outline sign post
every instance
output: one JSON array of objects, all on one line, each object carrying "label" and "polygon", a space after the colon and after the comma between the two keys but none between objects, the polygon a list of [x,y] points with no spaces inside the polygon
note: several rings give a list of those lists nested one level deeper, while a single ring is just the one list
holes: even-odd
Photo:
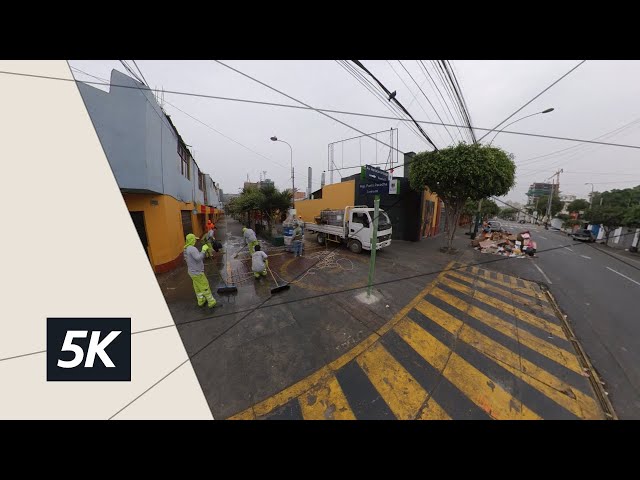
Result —
[{"label": "sign post", "polygon": [[375,263],[377,242],[378,222],[379,212],[380,196],[376,194],[374,201],[374,208],[373,229],[371,241],[371,251],[369,272],[367,296],[370,296],[375,269]]}]

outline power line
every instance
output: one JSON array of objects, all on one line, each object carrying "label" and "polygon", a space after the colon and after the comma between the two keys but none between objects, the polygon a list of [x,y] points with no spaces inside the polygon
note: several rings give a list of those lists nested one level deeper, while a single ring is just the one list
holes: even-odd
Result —
[{"label": "power line", "polygon": [[[442,122],[442,119],[430,100],[426,95],[421,87],[415,79],[404,65],[400,59],[398,62],[418,88],[436,114],[437,118]],[[417,103],[416,96],[411,92],[409,88],[401,77],[396,71],[392,65],[387,59],[387,62],[397,76],[401,79],[403,83],[412,94]],[[455,143],[455,140],[446,126],[445,129],[450,137],[452,142]],[[426,116],[427,114],[427,119],[431,120],[427,112],[423,109]],[[444,139],[440,134],[439,130],[437,130],[440,136],[444,143],[446,143]]]},{"label": "power line", "polygon": [[455,73],[450,62],[446,59],[445,67],[449,67],[446,69],[450,79],[450,81],[452,77],[452,84],[459,100],[469,128],[469,134],[471,135],[473,144],[477,142],[472,126],[471,118],[467,104]]},{"label": "power line", "polygon": [[[340,65],[358,81],[362,85],[380,101],[392,114],[404,116],[404,113],[400,112],[394,104],[390,104],[382,94],[375,88],[371,82],[354,67],[345,61],[335,61]],[[409,124],[407,125],[409,129],[422,143],[427,141],[419,134],[413,125]]]},{"label": "power line", "polygon": [[[562,76],[547,87],[545,89],[506,118],[493,128],[495,129],[497,128],[515,115],[555,85],[575,70],[587,61],[583,60]],[[485,138],[489,133],[489,131],[479,139],[478,142]]]},{"label": "power line", "polygon": [[135,60],[132,60],[133,63],[140,74],[143,80],[144,80],[144,84],[148,86],[148,83],[142,72],[138,66]]},{"label": "power line", "polygon": [[[461,108],[459,104],[454,98],[451,87],[450,83],[446,80],[442,66],[440,63],[433,60],[430,60],[442,85],[450,100],[455,112],[459,122],[462,124],[465,124],[464,116],[462,113]],[[469,131],[465,131],[467,138],[471,138],[468,132]]]},{"label": "power line", "polygon": [[[443,110],[443,114],[447,117],[454,123],[456,123],[454,116],[445,98],[440,89],[437,85],[433,77],[424,64],[422,60],[416,61],[424,71],[425,78],[428,78],[430,82],[430,86],[439,103]],[[460,141],[464,141],[462,131],[458,126],[458,133]]]},{"label": "power line", "polygon": [[435,151],[439,151],[437,147],[418,123],[413,117],[399,101],[396,97],[395,94],[390,92],[362,63],[357,60],[353,60],[351,61],[357,65],[371,76],[389,96],[389,100],[394,100],[395,103],[403,110],[405,114],[409,116],[420,131],[433,147]]},{"label": "power line", "polygon": [[390,145],[383,142],[348,124],[328,114],[321,110],[311,106],[269,85],[224,63],[218,60],[213,60],[216,62],[235,72],[260,84],[296,102],[325,116],[366,136],[367,136],[375,141],[383,144],[390,148],[395,148]]},{"label": "power line", "polygon": [[[322,109],[309,106],[303,106],[253,100],[230,97],[226,97],[188,92],[167,90],[162,89],[164,93],[235,102],[305,110],[313,110],[319,113],[331,113],[355,116],[408,122],[409,120],[403,118],[357,112],[328,109]],[[568,141],[636,149],[640,149],[640,146],[634,145],[588,140],[569,137],[564,137],[507,130],[500,130],[504,134],[508,134]],[[59,81],[90,84],[106,85],[100,82],[92,82],[66,78],[4,71],[0,71],[1,74]],[[454,124],[420,120],[416,120],[417,123],[426,124],[466,128],[466,126]],[[488,128],[473,126],[474,130],[489,132],[495,132],[499,130],[495,128]],[[138,87],[127,85],[110,84],[111,87],[133,89]],[[387,143],[371,138],[375,141],[389,147]],[[370,136],[353,127],[349,126],[365,136]],[[328,117],[333,120],[348,126],[348,125],[332,117]],[[160,90],[149,88],[147,89],[154,92],[160,92]],[[400,153],[405,153],[400,150],[393,148]]]}]

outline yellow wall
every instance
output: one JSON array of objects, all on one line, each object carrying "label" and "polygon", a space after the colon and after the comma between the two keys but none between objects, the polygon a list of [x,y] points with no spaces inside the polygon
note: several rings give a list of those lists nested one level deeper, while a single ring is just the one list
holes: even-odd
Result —
[{"label": "yellow wall", "polygon": [[[182,225],[181,210],[193,210],[195,204],[180,202],[170,196],[164,195],[140,194],[122,194],[129,211],[143,211],[148,242],[148,251],[151,262],[154,267],[173,261],[182,254],[185,241]],[[191,214],[194,234],[199,237],[203,234],[203,229],[201,225],[203,214],[196,216]],[[158,205],[151,205],[152,200],[157,201]]]},{"label": "yellow wall", "polygon": [[301,200],[294,202],[298,217],[302,217],[305,222],[314,222],[314,217],[319,216],[322,209],[343,209],[347,206],[354,205],[355,197],[355,180],[348,181],[324,186],[322,190],[322,194],[323,198],[311,200]]}]

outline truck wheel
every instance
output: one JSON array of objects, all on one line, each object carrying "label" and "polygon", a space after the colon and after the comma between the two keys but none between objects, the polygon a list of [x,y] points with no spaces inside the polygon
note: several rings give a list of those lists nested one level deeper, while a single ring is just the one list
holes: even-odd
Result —
[{"label": "truck wheel", "polygon": [[360,241],[356,240],[351,240],[348,245],[349,250],[354,253],[357,254],[361,253],[362,249],[362,246]]},{"label": "truck wheel", "polygon": [[324,235],[325,234],[319,233],[317,235],[317,243],[321,245],[324,245],[325,243],[325,239]]}]

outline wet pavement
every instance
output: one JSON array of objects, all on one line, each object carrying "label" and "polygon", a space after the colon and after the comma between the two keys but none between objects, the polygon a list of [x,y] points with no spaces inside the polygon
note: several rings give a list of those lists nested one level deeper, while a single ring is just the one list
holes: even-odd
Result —
[{"label": "wet pavement", "polygon": [[[390,248],[378,251],[373,291],[375,302],[369,305],[358,300],[358,295],[365,295],[369,268],[369,253],[353,254],[343,246],[319,246],[314,237],[305,237],[305,256],[296,258],[281,247],[272,247],[267,241],[260,241],[269,256],[269,264],[278,282],[291,282],[289,290],[273,295],[269,292],[275,284],[270,274],[255,281],[250,271],[250,260],[246,249],[233,258],[243,245],[241,225],[233,219],[218,223],[218,239],[223,242],[223,251],[205,261],[205,271],[218,304],[214,310],[197,307],[190,279],[184,266],[157,277],[213,414],[215,418],[227,418],[284,389],[339,357],[383,325],[432,280],[453,257],[438,251],[442,241],[438,239],[417,243],[394,241]],[[228,277],[238,288],[237,294],[219,295],[216,290]]]}]

